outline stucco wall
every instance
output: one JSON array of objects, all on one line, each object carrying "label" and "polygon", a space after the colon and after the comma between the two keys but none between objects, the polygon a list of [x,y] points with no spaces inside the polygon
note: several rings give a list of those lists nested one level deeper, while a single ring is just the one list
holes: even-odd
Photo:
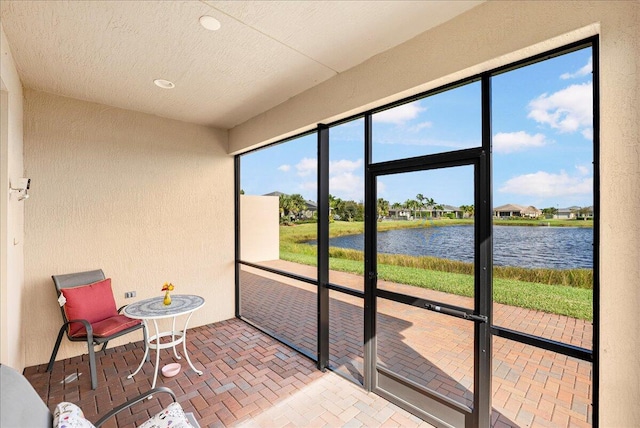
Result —
[{"label": "stucco wall", "polygon": [[[161,295],[161,285],[168,280],[178,286],[174,293],[194,293],[206,298],[206,308],[195,313],[189,325],[196,326],[234,317],[234,233],[232,225],[234,220],[233,177],[233,158],[226,154],[226,132],[204,127],[29,90],[25,90],[25,168],[33,183],[25,215],[25,309],[38,316],[23,317],[27,367],[48,361],[61,320],[51,275],[101,268],[111,279],[118,306],[134,300],[124,300],[125,291],[137,291],[136,300]],[[86,346],[65,340],[57,359],[86,353]],[[113,342],[113,346],[141,339],[141,334],[133,333]]]},{"label": "stucco wall", "polygon": [[600,424],[604,427],[621,427],[640,426],[640,407],[636,402],[640,394],[640,320],[636,315],[640,302],[640,224],[632,213],[640,212],[640,98],[640,67],[638,58],[640,50],[640,1],[490,1],[397,47],[375,57],[230,130],[230,151],[237,153],[357,112],[542,52],[596,34],[600,35],[601,185],[600,189],[602,229],[600,247],[601,294],[600,299]]},{"label": "stucco wall", "polygon": [[240,199],[241,205],[241,259],[245,261],[256,262],[279,259],[279,198],[275,196],[242,195]]},{"label": "stucco wall", "polygon": [[16,196],[10,196],[8,190],[10,181],[24,176],[23,161],[23,97],[22,88],[5,34],[0,24],[0,75],[2,95],[0,134],[0,214],[0,362],[21,370],[25,367],[24,345],[22,331],[22,306],[24,290],[24,210],[25,202],[18,201]]}]

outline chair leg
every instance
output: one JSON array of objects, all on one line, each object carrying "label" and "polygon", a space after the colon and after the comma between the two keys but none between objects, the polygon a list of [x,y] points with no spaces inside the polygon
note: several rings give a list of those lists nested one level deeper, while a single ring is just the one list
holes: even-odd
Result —
[{"label": "chair leg", "polygon": [[92,390],[95,390],[97,387],[97,377],[96,368],[95,353],[94,349],[93,340],[88,340],[88,349],[89,359],[90,371]]},{"label": "chair leg", "polygon": [[107,347],[108,341],[107,341],[105,342],[104,342],[102,347],[101,350],[101,351],[105,351],[106,347]]},{"label": "chair leg", "polygon": [[61,342],[64,333],[67,327],[66,324],[61,327],[55,345],[50,358],[46,371],[49,372],[52,370]]}]

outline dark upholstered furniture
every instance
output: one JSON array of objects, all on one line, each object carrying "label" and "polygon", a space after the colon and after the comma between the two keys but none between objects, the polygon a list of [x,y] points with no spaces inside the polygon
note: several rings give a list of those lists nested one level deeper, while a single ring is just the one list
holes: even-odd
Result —
[{"label": "dark upholstered furniture", "polygon": [[110,279],[106,278],[102,270],[94,270],[82,272],[52,276],[58,297],[65,296],[66,302],[61,308],[63,322],[48,364],[47,371],[52,370],[63,337],[65,333],[70,341],[79,341],[87,343],[88,349],[92,390],[97,388],[97,379],[94,346],[102,344],[102,350],[106,349],[107,344],[111,340],[139,329],[143,329],[143,342],[146,347],[146,327],[138,320],[134,320],[120,314],[124,306],[117,310],[111,289]]}]

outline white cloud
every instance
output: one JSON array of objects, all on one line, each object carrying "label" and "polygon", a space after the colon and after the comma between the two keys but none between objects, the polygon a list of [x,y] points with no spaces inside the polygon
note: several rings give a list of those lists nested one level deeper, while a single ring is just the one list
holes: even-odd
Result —
[{"label": "white cloud", "polygon": [[386,187],[385,183],[379,180],[378,179],[377,186],[377,191],[378,195],[385,194],[386,192]]},{"label": "white cloud", "polygon": [[339,174],[346,172],[351,172],[362,167],[363,161],[362,159],[358,159],[354,161],[352,161],[345,159],[335,161],[331,161],[329,171],[330,175]]},{"label": "white cloud", "polygon": [[433,123],[429,121],[425,121],[417,124],[409,129],[412,132],[416,132],[416,133],[422,130],[423,129],[431,128],[433,124]]},{"label": "white cloud", "polygon": [[589,140],[593,140],[593,128],[590,127],[581,131],[581,133],[585,139]]},{"label": "white cloud", "polygon": [[510,153],[527,149],[545,146],[547,142],[544,135],[540,133],[533,135],[531,135],[523,131],[517,131],[519,132],[505,133],[498,133],[494,135],[492,142],[493,153]]},{"label": "white cloud", "polygon": [[593,169],[592,165],[576,165],[575,167],[579,173],[579,174],[584,175],[588,175],[592,174]]},{"label": "white cloud", "polygon": [[580,131],[583,135],[587,135],[592,125],[592,82],[587,83],[572,85],[550,95],[544,93],[529,103],[529,112],[528,117],[533,119],[540,123],[548,125],[562,133],[569,133]]},{"label": "white cloud", "polygon": [[317,171],[317,159],[313,158],[303,158],[295,167],[297,171],[297,175],[302,177],[307,176]]},{"label": "white cloud", "polygon": [[341,173],[330,177],[329,184],[330,193],[342,199],[359,201],[364,199],[364,180],[362,176],[355,175],[351,172],[343,172]]},{"label": "white cloud", "polygon": [[548,197],[567,196],[581,194],[590,194],[593,190],[593,177],[581,177],[571,176],[564,171],[562,171],[558,174],[549,173],[544,171],[539,171],[535,173],[517,176],[507,180],[499,190],[500,192],[538,197]]},{"label": "white cloud", "polygon": [[[364,194],[363,163],[363,159],[352,160],[344,159],[331,161],[329,171],[330,175],[329,182],[330,193],[335,196],[345,199],[358,201],[363,200]],[[317,159],[313,158],[303,158],[296,166],[298,176],[303,177],[309,176],[316,173],[317,169]],[[313,192],[317,191],[317,183],[315,178],[298,184],[298,189],[302,191]]]},{"label": "white cloud", "polygon": [[408,121],[416,118],[420,113],[427,109],[420,106],[418,101],[413,102],[389,109],[373,115],[373,119],[375,122],[386,123],[391,123],[397,125],[402,125]]},{"label": "white cloud", "polygon": [[335,196],[345,199],[355,200],[356,201],[363,200],[364,196],[363,161],[361,158],[354,161],[343,159],[342,160],[332,161],[330,163],[329,174],[330,172],[329,185],[330,193]]},{"label": "white cloud", "polygon": [[[362,167],[363,161],[361,158],[354,161],[345,159],[330,162],[330,169],[329,171],[331,175],[354,171]],[[299,176],[307,176],[317,171],[317,158],[303,158],[295,167]],[[277,168],[281,169],[282,167]]]},{"label": "white cloud", "polygon": [[[354,174],[350,172],[344,172],[338,175],[331,176],[329,180],[329,191],[331,195],[338,197],[344,200],[349,200],[360,201],[364,199],[364,181],[363,177]],[[299,190],[303,193],[309,194],[309,192],[317,193],[317,182],[315,181],[307,181],[303,182],[298,185]]]},{"label": "white cloud", "polygon": [[279,171],[288,172],[291,168],[291,166],[287,164],[283,164],[277,168]]},{"label": "white cloud", "polygon": [[[301,182],[298,186],[299,189],[305,193],[304,191],[310,191],[317,192],[317,182],[315,181],[309,181],[305,182]],[[314,199],[316,198],[311,198]]]},{"label": "white cloud", "polygon": [[577,71],[573,73],[565,73],[560,76],[560,78],[564,80],[569,79],[571,79],[584,76],[590,74],[592,71],[592,57],[589,57],[587,64],[582,67]]}]

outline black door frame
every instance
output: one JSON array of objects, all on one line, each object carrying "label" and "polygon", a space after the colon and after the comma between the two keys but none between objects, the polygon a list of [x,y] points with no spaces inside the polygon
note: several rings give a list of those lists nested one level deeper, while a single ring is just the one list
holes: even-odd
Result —
[{"label": "black door frame", "polygon": [[[482,191],[483,198],[476,194],[475,202],[476,212],[476,243],[487,248],[476,253],[476,258],[483,254],[482,260],[475,259],[475,277],[485,285],[476,292],[475,308],[488,315],[486,326],[475,338],[476,345],[490,353],[491,337],[495,336],[580,359],[592,363],[593,412],[592,417],[594,427],[598,427],[599,413],[599,319],[600,281],[599,268],[600,218],[599,167],[600,126],[599,103],[599,36],[594,36],[487,71],[480,74],[361,113],[274,143],[278,144],[312,133],[318,133],[318,157],[319,161],[318,194],[320,201],[329,188],[322,185],[328,176],[328,170],[319,163],[323,160],[328,166],[328,128],[363,117],[365,122],[365,201],[373,201],[365,205],[365,248],[375,248],[375,220],[377,214],[375,207],[376,186],[372,184],[371,175],[402,164],[404,168],[426,169],[418,166],[425,160],[421,157],[376,164],[372,164],[372,114],[474,81],[482,80],[482,147],[466,150],[477,152],[478,164],[475,169],[475,179]],[[593,349],[586,349],[493,325],[491,315],[492,298],[491,239],[491,129],[491,108],[490,89],[491,77],[507,71],[587,47],[591,47],[593,56],[593,132],[594,196],[593,337]],[[325,225],[319,224],[318,280],[244,261],[240,257],[240,184],[241,155],[235,155],[235,239],[236,261],[235,267],[236,317],[245,320],[266,333],[271,334],[243,317],[241,311],[240,270],[242,265],[249,266],[318,286],[318,353],[314,355],[278,337],[273,336],[315,361],[321,371],[328,367],[328,290],[333,290],[364,299],[364,358],[370,358],[375,349],[375,327],[372,315],[376,310],[376,299],[379,292],[370,284],[375,281],[375,260],[370,251],[365,251],[365,276],[365,293],[328,282],[328,277],[322,274],[328,270],[328,252],[320,251],[320,246],[328,248]],[[480,396],[478,407],[491,408],[491,387],[486,391],[474,393],[474,398]],[[490,365],[477,375],[476,384],[490,385],[492,373]],[[364,371],[364,385],[367,390],[372,390],[372,374],[369,369]],[[444,167],[451,152],[441,154]]]},{"label": "black door frame", "polygon": [[[365,181],[365,356],[365,388],[379,395],[434,424],[474,427],[489,427],[491,414],[491,273],[492,269],[491,262],[491,211],[489,166],[490,158],[483,147],[373,164],[368,162]],[[380,176],[402,173],[447,168],[458,166],[474,166],[474,176],[475,236],[474,241],[474,306],[473,310],[439,302],[435,302],[377,289],[377,244],[376,240],[377,212],[376,204],[377,198],[376,180]],[[396,376],[390,372],[376,365],[377,346],[376,341],[376,331],[377,297],[464,319],[474,323],[474,392],[473,407],[469,408]],[[372,134],[365,132],[365,139]],[[482,134],[490,135],[490,129]],[[370,119],[366,127],[370,129]]]}]

